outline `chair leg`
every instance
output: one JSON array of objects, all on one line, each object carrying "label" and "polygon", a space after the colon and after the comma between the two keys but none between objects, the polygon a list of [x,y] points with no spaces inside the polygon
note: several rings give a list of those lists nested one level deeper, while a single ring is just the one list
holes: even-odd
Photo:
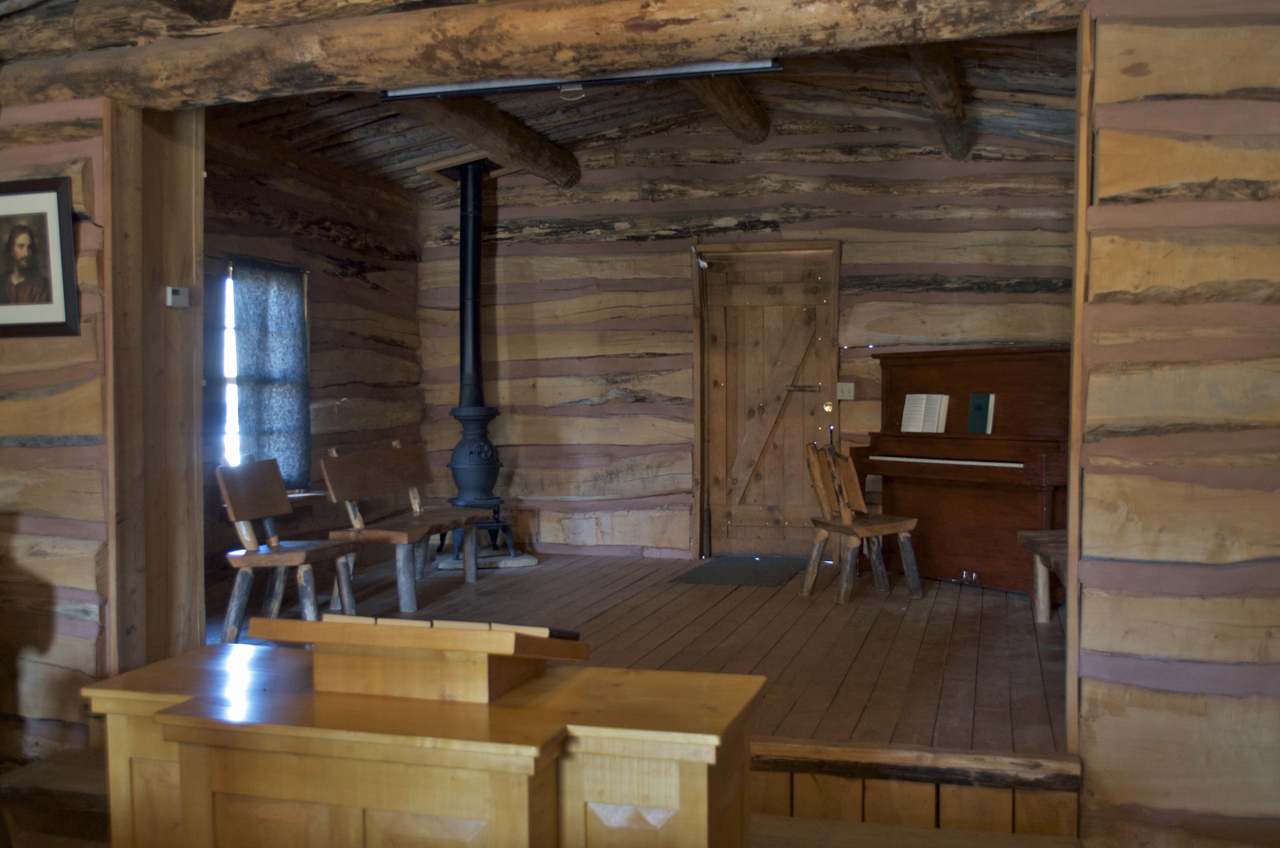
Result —
[{"label": "chair leg", "polygon": [[319,620],[318,606],[313,567],[307,563],[297,566],[296,576],[303,620],[314,621]]},{"label": "chair leg", "polygon": [[860,548],[861,540],[856,537],[846,537],[846,549],[841,561],[839,589],[837,601],[840,605],[848,602],[851,595],[853,580],[853,565],[856,561]]},{"label": "chair leg", "polygon": [[395,561],[399,610],[403,612],[413,612],[417,611],[416,598],[416,585],[413,564],[413,545],[396,545]]},{"label": "chair leg", "polygon": [[877,537],[875,546],[869,549],[869,557],[871,560],[872,570],[876,586],[879,591],[886,593],[890,591],[888,576],[883,556],[883,548]]},{"label": "chair leg", "polygon": [[904,572],[912,598],[921,598],[923,594],[920,577],[918,571],[913,548],[909,532],[902,532],[898,534],[899,546]]},{"label": "chair leg", "polygon": [[226,614],[222,634],[222,643],[234,643],[238,640],[248,598],[253,581],[252,568],[238,568]]},{"label": "chair leg", "polygon": [[426,568],[430,541],[429,537],[425,537],[414,544],[414,571],[415,579],[420,579],[426,576]]},{"label": "chair leg", "polygon": [[1038,554],[1033,554],[1033,621],[1037,624],[1048,623],[1051,619],[1052,606],[1051,602],[1049,572],[1043,558]]},{"label": "chair leg", "polygon": [[337,593],[340,599],[342,612],[348,615],[356,615],[352,579],[355,553],[339,556],[335,562]]},{"label": "chair leg", "polygon": [[287,567],[274,567],[271,571],[266,595],[262,608],[262,617],[273,618],[278,618],[281,610],[287,576]]},{"label": "chair leg", "polygon": [[463,546],[464,580],[468,583],[475,583],[478,578],[477,548],[478,544],[477,538],[478,532],[476,524],[466,525],[464,536]]},{"label": "chair leg", "polygon": [[816,581],[817,573],[826,544],[830,534],[827,530],[819,529],[816,532],[809,559],[806,569],[801,591],[801,596],[809,596]]}]

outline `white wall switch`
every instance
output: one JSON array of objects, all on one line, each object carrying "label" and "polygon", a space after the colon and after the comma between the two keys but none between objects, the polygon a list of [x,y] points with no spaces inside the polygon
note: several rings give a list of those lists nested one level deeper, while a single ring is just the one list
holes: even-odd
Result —
[{"label": "white wall switch", "polygon": [[855,384],[852,382],[837,382],[837,399],[843,401],[848,400],[850,401],[855,399]]},{"label": "white wall switch", "polygon": [[189,295],[189,289],[185,287],[178,287],[170,286],[166,288],[166,305],[170,307],[179,308],[188,308],[190,304]]}]

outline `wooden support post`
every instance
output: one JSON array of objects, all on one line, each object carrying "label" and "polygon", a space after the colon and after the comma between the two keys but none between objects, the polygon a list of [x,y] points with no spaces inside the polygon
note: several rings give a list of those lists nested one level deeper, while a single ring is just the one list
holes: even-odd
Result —
[{"label": "wooden support post", "polygon": [[409,544],[396,545],[395,562],[399,608],[401,612],[415,612],[417,608],[416,599],[416,584],[413,563],[413,545]]},{"label": "wooden support post", "polygon": [[354,554],[347,554],[337,559],[335,564],[337,588],[343,614],[356,615],[352,580],[352,568],[354,561]]},{"label": "wooden support post", "polygon": [[[262,616],[270,618],[277,618],[281,610],[288,567],[278,567],[271,569],[267,592],[262,609]],[[241,569],[242,572],[249,569]]]},{"label": "wooden support post", "polygon": [[770,116],[753,98],[739,77],[730,75],[720,75],[687,80],[683,85],[696,96],[703,106],[716,115],[737,138],[748,144],[758,144],[768,137],[770,130]]},{"label": "wooden support post", "polygon": [[908,53],[921,81],[941,135],[944,149],[950,158],[961,162],[967,157],[972,146],[972,136],[965,122],[965,109],[952,49],[944,44],[921,44],[908,47]]},{"label": "wooden support post", "polygon": [[239,633],[253,580],[252,569],[240,567],[237,571],[223,626],[222,643],[234,643],[238,641]]},{"label": "wooden support post", "polygon": [[387,105],[401,114],[446,133],[461,142],[492,153],[502,163],[521,168],[566,189],[577,184],[581,176],[580,167],[574,155],[485,100],[475,97],[427,98],[388,101]]},{"label": "wooden support post", "polygon": [[304,620],[313,621],[319,620],[317,599],[313,569],[309,563],[297,566],[296,577],[301,605],[302,616]]},{"label": "wooden support post", "polygon": [[[742,0],[731,7],[640,8],[631,0],[573,0],[549,9],[541,0],[513,0],[499,4],[472,3],[328,20],[297,21],[332,14],[344,5],[335,1],[319,3],[315,12],[299,11],[298,4],[275,0],[282,8],[268,28],[234,28],[196,38],[159,38],[145,45],[57,56],[69,49],[64,39],[51,41],[46,55],[59,58],[10,61],[0,68],[0,101],[6,105],[111,95],[126,103],[160,109],[176,109],[343,89],[373,91],[425,84],[527,76],[586,78],[624,70],[674,66],[728,56],[805,56],[887,45],[1068,29],[1078,21],[1080,0],[969,0],[961,16],[949,0],[925,0],[912,4],[861,4],[853,15],[845,4],[818,4],[798,16],[792,7],[769,0]],[[263,4],[236,4],[259,10]]]},{"label": "wooden support post", "polygon": [[812,546],[801,591],[801,596],[809,596],[812,592],[825,548],[830,534],[828,530],[818,529]]},{"label": "wooden support post", "polygon": [[478,525],[473,523],[466,526],[464,534],[463,560],[464,566],[464,578],[467,583],[477,582],[478,576],[477,547]]}]

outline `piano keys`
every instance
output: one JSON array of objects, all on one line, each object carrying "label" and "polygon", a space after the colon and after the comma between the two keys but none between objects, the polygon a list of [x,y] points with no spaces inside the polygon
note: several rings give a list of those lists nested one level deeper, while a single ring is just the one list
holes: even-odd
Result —
[{"label": "piano keys", "polygon": [[[1069,347],[1055,346],[1013,346],[952,351],[875,354],[882,367],[881,429],[871,435],[870,446],[853,451],[860,476],[872,474],[883,476],[883,512],[920,519],[912,535],[921,576],[1027,593],[1033,588],[1031,555],[1017,543],[1017,531],[1065,528],[1069,389]],[[908,393],[935,393],[951,395],[944,433],[901,433],[904,400]],[[969,393],[996,394],[992,434],[967,433]]]}]

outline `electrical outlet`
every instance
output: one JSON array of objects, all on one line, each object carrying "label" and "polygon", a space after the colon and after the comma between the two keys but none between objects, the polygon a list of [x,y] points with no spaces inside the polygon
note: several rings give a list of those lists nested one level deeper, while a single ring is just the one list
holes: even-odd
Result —
[{"label": "electrical outlet", "polygon": [[837,399],[843,401],[850,401],[855,399],[855,384],[851,382],[837,382]]},{"label": "electrical outlet", "polygon": [[190,304],[189,295],[189,289],[185,287],[177,287],[171,286],[166,288],[166,305],[175,308],[188,308]]}]

